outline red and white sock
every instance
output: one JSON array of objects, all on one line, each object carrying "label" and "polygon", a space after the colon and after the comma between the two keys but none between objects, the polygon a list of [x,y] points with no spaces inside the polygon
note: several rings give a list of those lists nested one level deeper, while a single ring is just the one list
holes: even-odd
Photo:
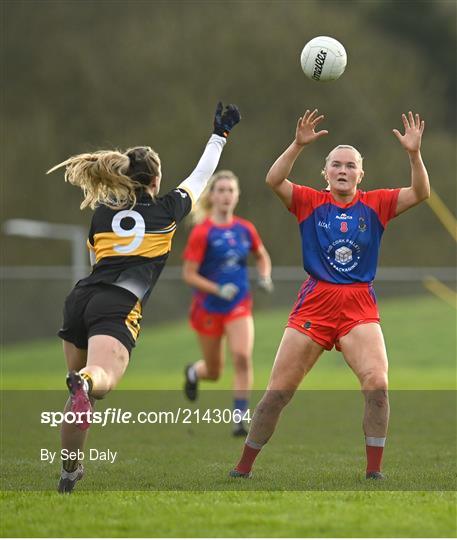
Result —
[{"label": "red and white sock", "polygon": [[247,440],[245,444],[243,449],[243,453],[240,460],[236,466],[235,470],[241,473],[249,473],[256,458],[258,454],[262,448],[262,446],[254,442]]},{"label": "red and white sock", "polygon": [[366,473],[375,472],[381,472],[382,457],[386,439],[385,437],[373,437],[365,436],[366,448],[367,464]]}]

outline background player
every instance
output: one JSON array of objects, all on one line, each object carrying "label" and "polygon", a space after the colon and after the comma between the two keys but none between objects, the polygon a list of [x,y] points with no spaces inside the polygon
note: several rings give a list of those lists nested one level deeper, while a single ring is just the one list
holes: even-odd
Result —
[{"label": "background player", "polygon": [[[250,251],[254,254],[259,277],[257,285],[269,293],[273,289],[270,258],[253,224],[232,214],[239,200],[239,180],[232,171],[223,170],[214,174],[199,202],[195,217],[196,225],[190,235],[184,254],[183,280],[195,289],[190,312],[190,322],[198,337],[203,359],[185,368],[185,394],[191,400],[196,400],[198,380],[217,380],[222,373],[224,362],[223,337],[226,336],[234,367],[234,393],[233,410],[239,410],[242,417],[248,407],[248,399],[253,381],[252,354],[254,338],[254,328],[252,314],[252,301],[248,279],[247,258]],[[242,421],[235,424],[233,432],[234,436],[245,436],[247,432]]]},{"label": "background player", "polygon": [[411,168],[411,187],[397,189],[383,189],[367,192],[356,189],[364,175],[361,156],[355,148],[345,145],[335,147],[326,158],[323,174],[328,184],[329,191],[319,192],[310,188],[294,184],[287,179],[294,163],[304,147],[327,134],[326,130],[314,131],[324,116],[307,110],[297,124],[295,140],[275,162],[268,173],[266,181],[285,205],[297,218],[300,227],[304,267],[310,276],[301,289],[292,311],[275,360],[267,390],[256,409],[241,459],[230,475],[248,477],[257,454],[273,433],[281,411],[291,398],[306,373],[312,368],[324,349],[329,350],[335,345],[358,378],[365,398],[364,428],[367,458],[366,478],[382,478],[381,463],[389,419],[388,384],[388,361],[372,284],[375,275],[381,236],[389,220],[428,198],[430,194],[428,174],[421,158],[420,148],[424,125],[418,114],[402,115],[405,135],[394,129],[394,134],[408,154]]},{"label": "background player", "polygon": [[[95,210],[89,234],[88,244],[94,266],[91,275],[78,282],[65,301],[63,326],[60,331],[69,373],[66,381],[71,395],[65,409],[81,414],[82,423],[63,423],[61,433],[62,448],[72,453],[83,448],[90,422],[91,400],[103,397],[118,384],[127,367],[131,351],[135,345],[140,328],[142,307],[147,300],[167,260],[177,225],[191,210],[193,201],[198,199],[217,165],[229,132],[241,120],[237,106],[229,105],[224,109],[220,102],[216,110],[213,133],[194,171],[179,186],[162,197],[158,197],[161,181],[161,164],[158,154],[149,147],[135,147],[123,153],[116,151],[104,151],[74,156],[52,168],[49,172],[66,166],[65,179],[83,190],[84,198],[81,209],[89,206]],[[70,493],[83,474],[83,466],[76,460],[67,459],[63,462],[58,491]]]}]

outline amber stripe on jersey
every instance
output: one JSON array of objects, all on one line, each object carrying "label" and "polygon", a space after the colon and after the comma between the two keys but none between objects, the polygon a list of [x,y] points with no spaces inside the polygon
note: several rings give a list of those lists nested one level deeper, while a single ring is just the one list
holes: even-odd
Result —
[{"label": "amber stripe on jersey", "polygon": [[126,318],[125,323],[127,327],[132,335],[133,338],[136,342],[140,329],[140,322],[142,318],[142,313],[141,315],[142,308],[139,300],[132,309]]},{"label": "amber stripe on jersey", "polygon": [[[135,235],[122,237],[112,232],[102,232],[94,234],[94,249],[97,263],[102,259],[107,257],[130,256],[140,256],[150,258],[154,258],[168,253],[171,249],[172,239],[176,230],[176,224],[175,222],[161,230],[146,232],[139,246],[131,251],[126,251],[125,248],[135,239]],[[125,247],[121,252],[117,249],[121,247]]]}]

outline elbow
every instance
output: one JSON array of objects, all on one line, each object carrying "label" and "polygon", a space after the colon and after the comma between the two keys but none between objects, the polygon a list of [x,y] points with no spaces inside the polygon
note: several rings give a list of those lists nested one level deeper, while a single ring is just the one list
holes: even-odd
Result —
[{"label": "elbow", "polygon": [[188,271],[189,270],[183,269],[181,276],[183,281],[188,285],[192,285],[191,281],[191,277]]},{"label": "elbow", "polygon": [[275,174],[273,172],[272,168],[270,168],[267,173],[265,180],[266,184],[270,187],[272,188],[277,182],[277,178],[275,178]]},{"label": "elbow", "polygon": [[414,189],[413,187],[414,204],[418,204],[421,203],[430,198],[431,194],[431,190],[429,185],[425,186],[424,186],[420,189]]},{"label": "elbow", "polygon": [[431,197],[431,191],[429,186],[428,188],[423,191],[418,198],[419,198],[419,202],[423,202]]},{"label": "elbow", "polygon": [[272,189],[274,190],[279,184],[281,184],[283,180],[282,180],[278,182],[278,179],[273,176],[269,174],[267,174],[265,181],[268,186]]}]

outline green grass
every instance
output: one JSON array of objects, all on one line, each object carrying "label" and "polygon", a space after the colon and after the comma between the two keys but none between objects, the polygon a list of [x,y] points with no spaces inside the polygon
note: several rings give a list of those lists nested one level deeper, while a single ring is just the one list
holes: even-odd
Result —
[{"label": "green grass", "polygon": [[[132,426],[91,433],[88,447],[100,448],[111,445],[123,454],[117,466],[88,464],[86,477],[72,497],[62,497],[51,491],[20,491],[39,485],[45,490],[54,489],[59,467],[37,463],[29,454],[29,445],[58,447],[57,428],[27,429],[34,409],[17,400],[18,395],[60,403],[62,396],[57,392],[8,392],[3,400],[2,457],[2,536],[124,536],[343,537],[447,537],[456,535],[455,458],[455,393],[443,390],[455,390],[455,310],[429,295],[412,299],[386,301],[380,306],[389,354],[391,387],[400,391],[392,393],[392,421],[384,467],[390,479],[380,485],[363,481],[363,438],[360,432],[361,402],[357,392],[300,392],[285,412],[277,433],[258,460],[253,481],[231,482],[225,475],[239,453],[242,442],[231,439],[228,426],[192,426],[188,429],[155,426],[149,431]],[[182,383],[182,365],[199,357],[194,335],[184,323],[176,323],[144,330],[121,388],[151,390],[156,392],[115,392],[99,407],[120,406],[135,408],[135,398],[147,409],[157,408],[153,401],[174,407],[179,404]],[[6,389],[61,389],[65,368],[58,339],[3,348],[2,355],[2,387]],[[288,312],[263,312],[256,315],[255,388],[264,389]],[[338,353],[326,353],[303,383],[303,390],[357,390],[357,381]],[[203,393],[209,404],[230,404],[231,368],[229,360],[224,377],[215,385],[206,384],[202,387],[219,391]],[[313,413],[310,408],[309,396],[319,405]],[[102,489],[120,489],[131,491],[95,491]],[[68,528],[68,523],[78,523],[78,528]],[[318,400],[337,400],[327,405]],[[18,430],[17,416],[23,420]],[[33,441],[27,444],[27,433]]]},{"label": "green grass", "polygon": [[115,537],[350,537],[451,537],[455,534],[455,495],[450,493],[404,492],[383,493],[321,492],[213,492],[209,493],[175,492],[148,493],[142,492],[109,492],[105,493],[80,493],[71,497],[62,497],[53,493],[3,494],[3,535],[13,536],[76,537],[92,536]]},{"label": "green grass", "polygon": [[[404,300],[389,300],[381,304],[382,323],[390,360],[390,389],[456,389],[456,348],[455,333],[456,311],[431,295]],[[200,355],[195,336],[186,323],[180,322],[142,330],[138,346],[134,349],[131,364],[118,389],[180,389],[182,384],[182,371],[185,364],[198,359]],[[4,347],[2,351],[2,389],[62,389],[66,369],[60,341],[56,339]],[[287,320],[288,311],[269,311],[256,314],[256,338],[254,356],[255,378],[255,388],[261,390],[266,386],[275,354]],[[358,389],[358,383],[340,354],[335,351],[324,354],[302,384],[302,388],[317,389]],[[229,358],[223,378],[217,384],[217,388],[227,389],[231,388],[232,370]],[[206,383],[201,387],[215,389],[214,383]]]}]

